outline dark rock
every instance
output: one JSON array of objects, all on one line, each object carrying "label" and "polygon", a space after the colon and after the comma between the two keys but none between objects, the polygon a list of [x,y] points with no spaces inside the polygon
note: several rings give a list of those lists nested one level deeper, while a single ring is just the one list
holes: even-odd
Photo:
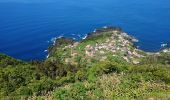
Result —
[{"label": "dark rock", "polygon": [[94,31],[96,32],[88,33],[87,38],[87,39],[99,36],[99,35],[103,34],[103,32],[115,31],[122,32],[124,31],[120,28],[118,27],[108,27],[104,28],[99,28]]},{"label": "dark rock", "polygon": [[54,46],[59,46],[63,45],[72,44],[75,42],[72,38],[68,38],[62,37],[57,39],[56,40]]}]

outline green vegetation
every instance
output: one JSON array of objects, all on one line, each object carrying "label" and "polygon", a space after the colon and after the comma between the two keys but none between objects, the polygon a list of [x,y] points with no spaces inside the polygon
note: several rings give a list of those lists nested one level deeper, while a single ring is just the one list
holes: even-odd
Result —
[{"label": "green vegetation", "polygon": [[[44,61],[39,61],[25,62],[18,60],[12,58],[4,55],[0,55],[0,99],[10,99],[14,100],[23,99],[36,99],[41,100],[45,99],[64,100],[84,99],[90,100],[97,99],[101,100],[106,99],[113,99],[120,100],[125,99],[129,100],[134,99],[161,99],[166,100],[170,99],[170,53],[148,54],[142,51],[137,50],[133,47],[133,43],[130,42],[126,45],[121,45],[122,41],[118,40],[121,39],[124,41],[124,37],[120,37],[122,30],[118,28],[115,29],[109,28],[107,29],[100,29],[95,33],[87,37],[87,39],[77,42],[70,39],[62,38],[57,40],[55,45],[50,47],[49,50],[50,57]],[[111,47],[119,48],[119,50],[115,50],[111,51],[110,48]],[[113,34],[116,37],[113,42],[110,38],[111,36],[113,39]],[[103,44],[100,46],[106,48],[97,49],[100,45],[97,44]],[[141,62],[136,64],[134,63],[136,60]],[[124,50],[129,50],[129,53],[128,53]],[[126,39],[130,39],[127,36]],[[89,53],[93,52],[92,55]]]}]

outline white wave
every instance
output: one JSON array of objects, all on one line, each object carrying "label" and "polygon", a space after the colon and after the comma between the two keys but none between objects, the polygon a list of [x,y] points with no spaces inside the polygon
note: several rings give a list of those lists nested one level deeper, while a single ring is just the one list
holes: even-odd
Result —
[{"label": "white wave", "polygon": [[51,38],[51,42],[53,43],[54,46],[56,44],[56,40],[63,37],[63,34],[61,35],[60,36]]},{"label": "white wave", "polygon": [[87,38],[87,34],[82,38],[83,40]]},{"label": "white wave", "polygon": [[48,50],[44,50],[44,52],[48,52]]},{"label": "white wave", "polygon": [[49,58],[49,54],[45,57],[48,58]]},{"label": "white wave", "polygon": [[93,32],[95,33],[96,32],[96,28]]},{"label": "white wave", "polygon": [[109,27],[107,26],[102,27],[105,28],[105,29]]},{"label": "white wave", "polygon": [[51,41],[53,44],[54,46],[56,42],[56,40],[58,38],[55,37],[54,36],[51,40]]},{"label": "white wave", "polygon": [[161,47],[165,47],[169,45],[167,43],[163,43],[162,45],[161,43]]},{"label": "white wave", "polygon": [[51,42],[53,42],[58,38],[54,37],[52,39],[51,37]]}]

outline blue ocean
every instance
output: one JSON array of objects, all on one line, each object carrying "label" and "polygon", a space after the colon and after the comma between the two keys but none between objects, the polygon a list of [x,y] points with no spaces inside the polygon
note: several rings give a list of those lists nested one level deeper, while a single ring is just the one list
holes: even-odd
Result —
[{"label": "blue ocean", "polygon": [[105,26],[117,26],[121,27],[124,31],[140,40],[137,44],[142,50],[155,52],[161,48],[161,43],[170,43],[170,0],[46,0],[42,1],[38,0],[0,0],[0,53],[3,53],[18,59],[26,60],[42,60],[46,58],[47,54],[46,50],[52,43],[53,38],[61,36],[72,37],[77,39],[81,39],[83,37],[88,33],[93,31],[94,29],[99,28]]}]

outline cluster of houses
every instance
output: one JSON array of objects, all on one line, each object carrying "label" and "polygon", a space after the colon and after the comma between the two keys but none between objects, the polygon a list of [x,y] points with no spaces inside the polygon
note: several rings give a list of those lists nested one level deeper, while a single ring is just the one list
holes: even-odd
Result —
[{"label": "cluster of houses", "polygon": [[76,42],[74,43],[66,46],[62,49],[73,48],[79,45],[81,43],[78,42]]},{"label": "cluster of houses", "polygon": [[106,52],[104,51],[109,51],[113,53],[113,57],[114,56],[115,56],[114,54],[116,53],[120,53],[122,54],[122,58],[126,60],[128,62],[132,61],[132,62],[136,64],[139,63],[136,59],[139,58],[144,57],[138,53],[138,49],[134,48],[133,47],[133,42],[129,40],[132,40],[130,36],[129,36],[125,33],[118,34],[117,32],[113,31],[113,32],[112,36],[108,38],[105,42],[101,43],[97,43],[94,45],[87,45],[85,51],[86,55],[90,56],[91,57],[95,56],[97,54],[95,53],[101,52],[99,53],[103,54]]},{"label": "cluster of houses", "polygon": [[[138,53],[139,50],[134,47],[133,46],[133,42],[136,42],[137,40],[133,38],[126,34],[127,33],[121,32],[122,33],[115,31],[113,31],[113,33],[110,38],[109,36],[104,42],[103,42],[98,43],[97,41],[95,45],[89,44],[85,47],[85,55],[89,57],[93,57],[97,55],[99,52],[101,55],[105,55],[106,52],[112,52],[113,56],[116,56],[116,54],[120,53],[122,58],[128,62],[134,62],[132,63],[137,64],[140,62],[136,59],[143,57],[143,56]],[[73,48],[79,45],[80,44],[79,42],[75,42],[75,43],[64,47],[64,49],[71,48]],[[76,53],[72,51],[71,50],[71,55],[74,56],[78,54]],[[105,56],[101,56],[101,58],[107,59],[107,57]]]}]

